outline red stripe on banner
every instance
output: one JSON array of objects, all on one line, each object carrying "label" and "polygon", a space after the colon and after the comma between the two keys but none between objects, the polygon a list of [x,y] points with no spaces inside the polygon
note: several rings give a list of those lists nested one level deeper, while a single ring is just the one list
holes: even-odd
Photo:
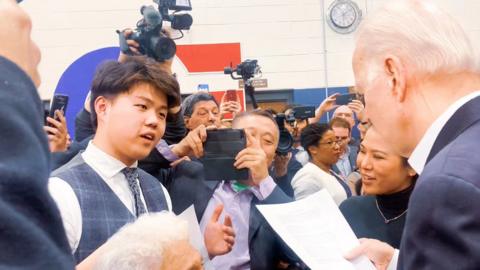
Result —
[{"label": "red stripe on banner", "polygon": [[224,68],[231,65],[234,67],[241,62],[241,58],[240,43],[225,43],[221,44],[206,44],[184,45],[178,45],[176,54],[185,66],[189,72],[223,72]]}]

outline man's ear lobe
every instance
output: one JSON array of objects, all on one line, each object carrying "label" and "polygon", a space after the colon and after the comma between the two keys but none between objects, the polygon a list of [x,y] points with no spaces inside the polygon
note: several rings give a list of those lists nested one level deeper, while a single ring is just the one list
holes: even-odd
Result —
[{"label": "man's ear lobe", "polygon": [[392,94],[398,102],[404,102],[406,95],[406,71],[403,64],[398,57],[394,56],[390,56],[385,59],[384,65],[389,87]]},{"label": "man's ear lobe", "polygon": [[184,120],[184,124],[187,129],[188,129],[189,121],[190,121],[190,117],[188,116],[183,116]]}]

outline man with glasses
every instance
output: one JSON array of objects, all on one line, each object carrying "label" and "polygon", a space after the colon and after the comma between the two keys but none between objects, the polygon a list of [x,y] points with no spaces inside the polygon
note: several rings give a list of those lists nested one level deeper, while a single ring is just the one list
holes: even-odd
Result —
[{"label": "man with glasses", "polygon": [[345,119],[338,117],[331,119],[330,126],[334,132],[336,137],[340,144],[341,155],[337,163],[333,166],[333,170],[344,178],[346,179],[356,168],[356,160],[358,151],[358,147],[354,145],[350,145],[351,137],[351,127],[349,123]]}]

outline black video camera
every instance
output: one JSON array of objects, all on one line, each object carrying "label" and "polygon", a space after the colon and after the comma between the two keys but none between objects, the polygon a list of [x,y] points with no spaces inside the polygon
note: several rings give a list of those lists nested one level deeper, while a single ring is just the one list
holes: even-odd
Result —
[{"label": "black video camera", "polygon": [[294,125],[296,119],[305,120],[309,118],[315,117],[315,107],[313,106],[296,106],[286,115],[285,116],[285,121],[292,126]]},{"label": "black video camera", "polygon": [[[134,40],[140,44],[139,52],[160,62],[170,59],[176,54],[176,47],[175,42],[162,31],[163,20],[171,23],[171,28],[178,30],[183,34],[182,30],[189,30],[193,22],[192,16],[186,13],[182,14],[176,14],[180,11],[188,11],[192,10],[190,0],[154,0],[158,5],[158,10],[153,6],[142,6],[140,10],[143,18],[137,22],[136,29],[128,38]],[[119,38],[120,48],[123,53],[131,55],[132,53],[127,43],[127,39],[122,31],[117,31]],[[172,10],[175,12],[170,14],[168,10]]]},{"label": "black video camera", "polygon": [[278,113],[275,117],[279,130],[279,142],[277,147],[276,152],[279,155],[287,155],[290,151],[294,143],[294,139],[290,133],[286,128],[285,125],[286,115],[282,113]]},{"label": "black video camera", "polygon": [[[254,77],[261,73],[261,69],[259,65],[257,60],[252,60],[248,59],[237,65],[237,66],[234,70],[230,67],[226,67],[224,70],[224,74],[230,74],[233,79],[237,80],[242,79],[245,81]],[[237,77],[234,76],[233,73],[237,73]]]}]

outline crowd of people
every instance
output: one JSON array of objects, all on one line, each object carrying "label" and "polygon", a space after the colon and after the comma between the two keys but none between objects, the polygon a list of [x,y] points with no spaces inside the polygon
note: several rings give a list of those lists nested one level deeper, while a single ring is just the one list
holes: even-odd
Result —
[{"label": "crowd of people", "polygon": [[[75,134],[68,134],[65,117],[58,111],[44,123],[38,93],[40,52],[30,37],[31,23],[27,14],[12,0],[0,0],[0,90],[0,148],[0,184],[0,269],[309,269],[271,227],[255,206],[262,204],[281,204],[303,199],[321,190],[327,190],[359,240],[360,245],[344,256],[348,261],[364,254],[379,269],[480,269],[480,180],[480,142],[480,64],[474,49],[461,27],[447,14],[430,1],[415,0],[393,1],[368,16],[358,31],[353,61],[353,67],[359,99],[342,106],[336,105],[337,93],[327,97],[317,108],[313,118],[285,121],[284,125],[293,138],[293,144],[288,154],[277,152],[280,133],[275,115],[268,108],[243,111],[236,105],[223,105],[207,92],[199,92],[182,99],[179,85],[171,68],[171,59],[160,63],[145,56],[128,56],[121,53],[118,60],[99,64],[84,106],[75,119]],[[249,170],[246,179],[206,180],[202,159],[209,129],[244,129],[247,145],[235,156],[234,168]],[[177,216],[193,204],[205,251],[194,247],[187,222]],[[328,111],[334,115],[326,124],[320,120]],[[234,115],[233,121],[225,121],[224,114]],[[351,134],[356,128],[361,132],[357,139]],[[138,43],[128,40],[134,51]],[[288,116],[292,110],[290,106],[283,113]]]}]

